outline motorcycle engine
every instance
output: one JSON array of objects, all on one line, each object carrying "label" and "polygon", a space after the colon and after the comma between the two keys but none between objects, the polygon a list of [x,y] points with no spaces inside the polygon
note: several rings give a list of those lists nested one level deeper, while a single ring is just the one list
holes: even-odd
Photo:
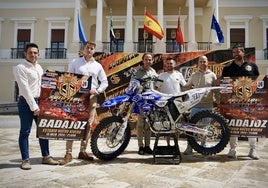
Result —
[{"label": "motorcycle engine", "polygon": [[157,132],[161,132],[170,131],[171,127],[171,124],[166,113],[165,109],[163,108],[155,108],[155,110],[153,110],[149,116],[150,122],[152,125],[153,130],[155,130]]}]

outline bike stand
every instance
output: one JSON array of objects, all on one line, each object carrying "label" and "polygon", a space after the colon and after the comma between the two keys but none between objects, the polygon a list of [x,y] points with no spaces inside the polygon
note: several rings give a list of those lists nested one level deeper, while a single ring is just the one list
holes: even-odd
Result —
[{"label": "bike stand", "polygon": [[[172,159],[172,162],[175,164],[180,164],[180,163],[182,159],[179,148],[178,144],[178,140],[175,134],[156,134],[154,146],[153,151],[153,159],[154,163],[158,163],[157,160],[158,159]],[[174,146],[159,146],[158,144],[159,138],[162,136],[170,136],[171,139],[173,136],[174,142]]]}]

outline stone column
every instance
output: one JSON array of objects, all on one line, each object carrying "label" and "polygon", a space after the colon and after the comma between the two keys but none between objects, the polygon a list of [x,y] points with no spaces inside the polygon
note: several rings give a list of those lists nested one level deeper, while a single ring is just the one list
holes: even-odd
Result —
[{"label": "stone column", "polygon": [[194,0],[190,0],[188,1],[189,3],[189,13],[188,30],[188,44],[187,51],[196,51],[197,49],[197,44],[195,40],[195,9]]},{"label": "stone column", "polygon": [[[163,14],[163,0],[157,0],[157,19],[160,25],[163,29],[164,33],[166,33],[164,29],[164,24],[163,26],[164,21]],[[166,46],[164,42],[165,38],[165,34],[162,40],[160,40],[156,39],[156,41],[154,53],[166,53]]]},{"label": "stone column", "polygon": [[134,48],[133,39],[133,21],[132,16],[133,18],[133,0],[127,0],[127,11],[125,27],[125,34],[124,51],[127,52],[133,52]]},{"label": "stone column", "polygon": [[103,12],[103,0],[97,0],[97,4],[96,19],[96,32],[95,36],[96,50],[97,52],[101,52],[103,51],[102,34],[103,31],[102,30],[103,24],[102,26]]},{"label": "stone column", "polygon": [[80,15],[80,0],[75,0],[74,14],[73,19],[73,32],[72,41],[69,45],[67,52],[67,57],[69,61],[69,62],[73,59],[78,57],[79,45],[79,38],[78,21],[78,15]]}]

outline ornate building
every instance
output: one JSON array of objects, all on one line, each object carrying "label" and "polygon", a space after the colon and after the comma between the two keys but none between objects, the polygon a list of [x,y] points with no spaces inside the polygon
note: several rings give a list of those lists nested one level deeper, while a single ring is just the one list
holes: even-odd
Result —
[{"label": "ornate building", "polygon": [[[97,42],[97,51],[104,52],[141,52],[150,51],[154,53],[177,53],[185,51],[193,51],[217,49],[227,49],[236,44],[240,44],[246,47],[255,47],[256,57],[256,61],[263,75],[268,73],[267,47],[268,45],[268,0],[257,0],[253,1],[247,0],[134,0],[39,0],[1,0],[0,3],[0,72],[1,78],[0,87],[5,89],[1,89],[0,102],[10,101],[14,101],[14,79],[12,73],[12,68],[20,62],[23,57],[23,50],[26,43],[30,42],[34,42],[38,44],[40,49],[40,63],[44,69],[48,69],[67,70],[68,63],[76,56],[80,48],[80,44],[78,26],[78,17],[82,21],[86,39]],[[165,35],[161,41],[154,36],[145,32],[143,28],[144,24],[144,20],[145,10],[149,11],[162,27]],[[224,43],[218,43],[212,40],[211,28],[212,14],[216,18],[223,32],[224,38]],[[184,37],[185,45],[182,46],[175,41],[179,17],[180,19],[180,26]],[[110,31],[111,19],[113,24],[113,28],[115,35],[115,42],[110,41]]]}]

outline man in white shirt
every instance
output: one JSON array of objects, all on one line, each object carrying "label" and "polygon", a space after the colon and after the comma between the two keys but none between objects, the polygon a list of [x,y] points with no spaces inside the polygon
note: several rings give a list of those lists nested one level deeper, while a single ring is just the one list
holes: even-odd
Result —
[{"label": "man in white shirt", "polygon": [[[164,81],[162,82],[157,82],[156,85],[159,89],[160,87],[160,91],[167,94],[176,94],[180,92],[181,92],[181,86],[185,86],[186,84],[186,82],[183,76],[179,71],[175,70],[176,63],[175,59],[171,58],[167,58],[165,67],[166,71],[160,74],[158,78],[159,79]],[[167,144],[169,147],[170,143],[170,138],[168,135],[167,140]]]},{"label": "man in white shirt", "polygon": [[[84,46],[83,52],[83,56],[72,61],[69,66],[68,72],[73,73],[91,76],[92,78],[91,90],[89,91],[90,95],[90,100],[89,109],[90,113],[88,122],[90,127],[94,121],[94,118],[96,113],[97,99],[97,95],[105,91],[105,90],[108,86],[108,82],[107,77],[103,68],[101,64],[96,61],[93,56],[95,52],[96,44],[93,42],[87,41],[87,42]],[[86,150],[90,136],[89,130],[88,128],[88,132],[86,134],[85,140],[81,141],[80,148],[80,152],[77,159],[93,160],[93,157],[90,156],[86,151]],[[66,164],[72,160],[72,151],[73,141],[69,139],[66,143],[66,154],[62,160],[60,162],[61,166],[62,165]]]},{"label": "man in white shirt", "polygon": [[[14,76],[19,88],[19,94],[18,109],[20,120],[20,124],[19,145],[21,153],[22,161],[21,169],[26,170],[31,170],[29,151],[29,142],[28,138],[30,134],[33,120],[37,123],[37,117],[40,112],[39,106],[38,106],[41,89],[41,79],[43,72],[42,67],[38,64],[37,60],[39,56],[39,52],[38,45],[34,43],[27,44],[25,49],[24,54],[26,58],[23,62],[15,67],[13,71]],[[59,161],[56,161],[50,156],[49,151],[49,141],[46,139],[39,139],[39,143],[41,151],[43,157],[42,164],[57,165]]]}]

